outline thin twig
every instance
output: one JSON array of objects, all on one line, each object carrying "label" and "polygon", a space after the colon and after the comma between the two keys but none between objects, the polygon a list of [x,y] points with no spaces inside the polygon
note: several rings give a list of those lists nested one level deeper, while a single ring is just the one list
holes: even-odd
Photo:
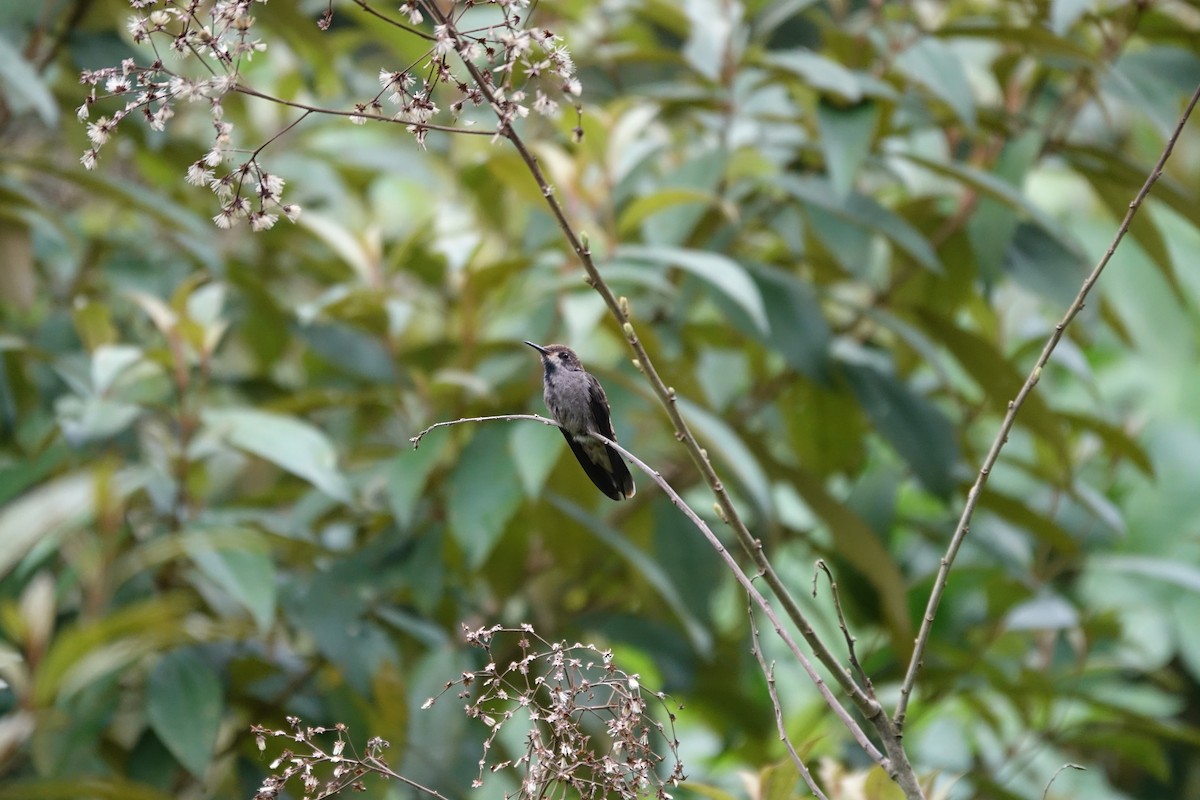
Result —
[{"label": "thin twig", "polygon": [[424,436],[436,429],[466,423],[494,421],[506,421],[527,420],[536,421],[549,426],[562,427],[555,420],[535,414],[512,414],[458,419],[436,423],[428,427],[409,439],[413,445],[413,449],[417,449]]},{"label": "thin twig", "polygon": [[481,135],[493,136],[495,131],[484,129],[466,128],[442,125],[429,122],[414,123],[410,121],[358,111],[350,111],[321,107],[288,100],[261,92],[238,82],[229,90],[241,94],[260,99],[283,106],[323,115],[360,118],[370,122],[392,123],[417,128],[456,134]]},{"label": "thin twig", "polygon": [[757,661],[764,676],[775,713],[775,720],[780,739],[785,745],[806,784],[814,795],[821,800],[828,800],[814,779],[787,733],[784,721],[782,706],[777,692],[774,674],[774,663],[768,665],[762,651],[761,640],[755,620],[753,605],[747,608],[750,627],[752,646],[751,650]]},{"label": "thin twig", "polygon": [[[816,569],[825,573],[829,581],[831,594],[839,625],[844,637],[847,647],[850,664],[858,675],[866,692],[870,697],[875,698],[874,688],[870,678],[861,665],[857,657],[855,647],[856,639],[849,631],[840,600],[837,583],[830,569],[823,559],[818,559],[816,563]],[[814,570],[813,583],[813,598],[817,597],[817,574]]]},{"label": "thin twig", "polygon": [[369,755],[360,762],[373,769],[377,772],[397,780],[418,791],[438,800],[450,800],[446,796],[411,779],[393,770],[386,763],[375,757]]},{"label": "thin twig", "polygon": [[1132,201],[1107,250],[1083,283],[1078,293],[1050,335],[1032,370],[1014,399],[1010,402],[997,434],[968,493],[964,509],[939,567],[901,689],[894,715],[895,724],[902,729],[908,705],[930,636],[937,609],[946,588],[949,572],[970,528],[970,523],[981,493],[1015,422],[1016,415],[1038,382],[1045,367],[1068,326],[1082,309],[1090,292],[1126,234],[1134,217],[1160,176],[1172,151],[1200,97],[1200,86],[1197,86],[1153,169]]},{"label": "thin twig", "polygon": [[1061,772],[1067,769],[1072,769],[1080,771],[1086,771],[1085,767],[1072,763],[1065,763],[1057,769],[1048,782],[1043,792],[1042,800],[1046,800],[1051,787],[1053,783]]}]

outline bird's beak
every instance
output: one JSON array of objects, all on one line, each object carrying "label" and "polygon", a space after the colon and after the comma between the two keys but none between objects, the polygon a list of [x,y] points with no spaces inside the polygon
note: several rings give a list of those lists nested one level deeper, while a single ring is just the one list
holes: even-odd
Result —
[{"label": "bird's beak", "polygon": [[549,355],[549,351],[545,348],[540,345],[534,343],[529,341],[524,341],[524,343],[537,350],[543,355]]}]

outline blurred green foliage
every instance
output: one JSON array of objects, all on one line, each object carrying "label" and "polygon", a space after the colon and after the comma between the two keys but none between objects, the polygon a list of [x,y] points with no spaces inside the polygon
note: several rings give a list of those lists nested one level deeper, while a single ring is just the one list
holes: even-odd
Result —
[{"label": "blurred green foliage", "polygon": [[[593,489],[553,430],[531,423],[487,423],[433,431],[414,452],[407,439],[430,423],[465,416],[541,411],[539,364],[520,339],[569,342],[607,387],[619,438],[708,515],[712,502],[571,256],[515,152],[485,136],[430,135],[423,152],[400,127],[312,116],[260,154],[305,213],[264,233],[216,230],[214,197],[182,180],[212,138],[206,115],[183,113],[159,134],[129,119],[92,173],[83,170],[78,73],[136,55],[118,0],[53,0],[9,8],[0,37],[0,675],[0,798],[252,797],[267,770],[249,726],[282,727],[285,714],[389,740],[396,769],[453,797],[467,794],[484,733],[448,703],[422,712],[421,702],[475,663],[459,625],[533,623],[544,636],[612,645],[624,668],[685,703],[677,724],[690,777],[709,798],[745,796],[737,770],[759,770],[752,797],[803,795],[776,735],[765,684],[750,654],[744,598],[688,523],[643,476],[635,500],[616,506]],[[864,663],[884,698],[895,694],[939,559],[996,425],[1065,305],[1106,246],[1200,76],[1200,21],[1186,4],[1076,0],[910,4],[790,0],[542,0],[533,17],[565,38],[583,79],[583,141],[572,142],[575,114],[522,128],[616,291],[628,297],[642,337],[755,533],[834,642],[841,642],[825,591],[807,598],[816,557],[833,566]],[[1059,774],[1049,797],[1192,797],[1200,794],[1200,422],[1195,253],[1200,251],[1200,156],[1194,124],[1018,421],[948,585],[905,735],[915,765],[948,797],[1037,798],[1063,762],[1089,769]],[[338,2],[331,31],[316,28],[325,4],[276,2],[254,8],[267,48],[246,67],[242,82],[266,93],[344,110],[379,91],[375,75],[417,59],[426,45]],[[831,798],[891,797],[853,744],[788,655],[769,640],[791,735],[820,769]],[[240,147],[255,149],[298,117],[294,110],[235,95],[225,101]],[[369,797],[402,796],[399,787],[373,783]]]}]

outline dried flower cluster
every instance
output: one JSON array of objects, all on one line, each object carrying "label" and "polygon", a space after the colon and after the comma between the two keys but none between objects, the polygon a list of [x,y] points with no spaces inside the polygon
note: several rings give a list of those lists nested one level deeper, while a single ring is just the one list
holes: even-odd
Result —
[{"label": "dried flower cluster", "polygon": [[[206,103],[214,131],[211,148],[186,170],[187,183],[208,187],[220,201],[220,212],[212,218],[219,227],[228,228],[240,220],[247,220],[254,231],[271,228],[281,214],[294,221],[301,211],[298,205],[282,203],[283,180],[261,168],[254,153],[231,168],[222,169],[226,164],[237,161],[233,141],[234,125],[225,119],[223,99],[237,87],[240,67],[267,46],[250,34],[256,19],[249,13],[253,5],[267,0],[129,0],[136,12],[126,28],[135,43],[149,46],[155,58],[147,65],[138,65],[134,59],[125,59],[120,66],[82,72],[80,81],[91,89],[76,114],[86,123],[90,146],[80,160],[87,169],[95,168],[102,148],[130,115],[142,115],[153,130],[162,131],[175,112],[178,101]],[[91,120],[92,110],[99,102],[115,100],[123,104],[110,115]],[[189,60],[195,64],[196,78],[186,74]],[[177,62],[168,68],[164,58]]]},{"label": "dried flower cluster", "polygon": [[[242,65],[267,46],[251,33],[256,21],[250,9],[267,0],[128,0],[135,11],[126,29],[135,44],[147,46],[154,56],[147,65],[128,58],[118,66],[82,72],[81,83],[90,88],[76,115],[86,123],[90,145],[80,160],[88,170],[96,167],[102,149],[129,116],[142,116],[154,131],[164,130],[179,101],[206,103],[214,132],[210,149],[187,168],[186,182],[212,190],[221,206],[212,221],[226,229],[245,219],[255,232],[272,228],[282,214],[294,222],[302,209],[281,199],[284,181],[259,165],[258,155],[276,136],[251,151],[234,147],[234,124],[226,119],[223,101],[232,92],[241,92],[269,102],[297,105],[240,84]],[[450,5],[444,14],[438,4],[424,0],[401,3],[397,19],[361,0],[354,0],[358,10],[389,21],[399,32],[429,41],[424,56],[402,69],[380,69],[381,90],[371,99],[354,105],[353,112],[302,106],[305,117],[312,113],[340,114],[359,124],[371,119],[402,124],[422,146],[430,130],[484,133],[470,128],[474,120],[460,120],[465,108],[487,106],[496,116],[495,138],[503,135],[510,124],[531,114],[557,116],[561,96],[573,100],[582,92],[571,55],[550,30],[525,27],[529,0],[474,0]],[[96,105],[116,102],[113,113],[92,119]],[[333,3],[317,23],[323,29],[331,28]]]},{"label": "dried flower cluster", "polygon": [[[482,721],[489,729],[474,786],[482,786],[485,774],[513,768],[521,774],[519,797],[523,800],[575,796],[586,799],[655,797],[670,800],[667,789],[685,780],[673,727],[674,718],[661,692],[651,696],[667,716],[667,726],[652,716],[636,675],[626,673],[615,665],[611,651],[599,649],[593,644],[550,642],[538,637],[527,623],[516,630],[496,626],[466,632],[467,641],[485,650],[489,661],[483,668],[447,683],[445,691],[457,686],[468,716]],[[503,729],[516,726],[524,742],[524,753],[493,754]],[[502,665],[496,634],[517,634],[516,656]],[[424,707],[430,707],[437,698],[429,698]]]},{"label": "dried flower cluster", "polygon": [[[457,686],[468,717],[482,721],[487,728],[474,787],[483,787],[485,775],[513,769],[519,790],[507,797],[531,800],[578,796],[587,800],[653,798],[671,800],[667,790],[685,780],[673,726],[674,718],[662,693],[644,697],[637,677],[615,666],[612,653],[590,644],[548,642],[537,635],[529,624],[516,629],[496,627],[465,631],[467,641],[485,651],[487,665],[445,683],[440,698]],[[287,717],[288,729],[252,728],[260,751],[265,751],[268,738],[283,738],[289,745],[270,764],[271,771],[254,800],[276,800],[289,783],[300,783],[305,799],[328,797],[347,788],[362,790],[361,778],[370,772],[399,781],[437,800],[445,797],[392,771],[380,758],[389,743],[377,737],[368,741],[362,756],[353,751],[346,726],[306,727],[297,717]],[[650,713],[649,704],[658,705],[668,721],[665,725]],[[511,648],[514,656],[505,666],[498,666],[497,658]],[[430,708],[439,699],[431,696],[421,708]],[[327,747],[319,741],[321,736],[333,739]],[[507,646],[502,651],[497,640],[502,638]]]},{"label": "dried flower cluster", "polygon": [[[252,726],[259,752],[265,751],[268,737],[281,738],[293,743],[296,749],[286,748],[270,764],[272,774],[267,777],[253,800],[273,800],[281,795],[286,785],[294,779],[301,784],[306,800],[311,797],[328,797],[348,787],[358,791],[364,789],[360,778],[371,771],[389,772],[380,760],[380,756],[389,746],[389,742],[377,737],[368,740],[363,756],[354,753],[346,754],[348,729],[341,722],[332,728],[304,726],[298,717],[290,716],[286,719],[289,729],[269,729],[259,725]],[[318,776],[318,766],[330,766],[328,777],[323,779]],[[325,748],[319,741],[321,736],[333,736],[332,744]]]},{"label": "dried flower cluster", "polygon": [[[572,101],[583,91],[569,52],[552,31],[542,28],[527,28],[521,14],[529,7],[529,0],[479,0],[454,5],[445,14],[434,3],[419,1],[402,3],[399,10],[409,25],[396,20],[395,24],[431,41],[429,49],[418,61],[400,70],[381,69],[379,77],[382,88],[371,100],[356,104],[352,121],[362,124],[369,118],[385,118],[404,123],[422,145],[433,119],[441,110],[433,99],[436,90],[443,86],[451,96],[447,103],[451,122],[458,120],[465,108],[490,105],[497,118],[496,135],[500,136],[508,125],[532,113],[554,117],[559,111],[558,95]],[[473,21],[481,12],[492,19],[498,8],[501,19],[475,27]],[[407,27],[421,24],[428,18],[433,22],[432,35]],[[394,110],[385,108],[384,99]],[[461,64],[457,73],[454,64]]]}]

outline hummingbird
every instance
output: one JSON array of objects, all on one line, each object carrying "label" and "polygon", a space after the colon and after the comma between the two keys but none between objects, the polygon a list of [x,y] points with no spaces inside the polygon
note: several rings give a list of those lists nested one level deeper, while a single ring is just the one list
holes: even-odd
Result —
[{"label": "hummingbird", "polygon": [[590,435],[592,431],[616,442],[616,436],[610,419],[610,407],[600,382],[585,370],[575,352],[565,345],[555,344],[544,346],[524,341],[540,353],[544,371],[544,401],[551,414],[561,427],[562,434],[587,475],[600,490],[613,500],[633,498],[635,491],[632,475],[619,453]]}]

